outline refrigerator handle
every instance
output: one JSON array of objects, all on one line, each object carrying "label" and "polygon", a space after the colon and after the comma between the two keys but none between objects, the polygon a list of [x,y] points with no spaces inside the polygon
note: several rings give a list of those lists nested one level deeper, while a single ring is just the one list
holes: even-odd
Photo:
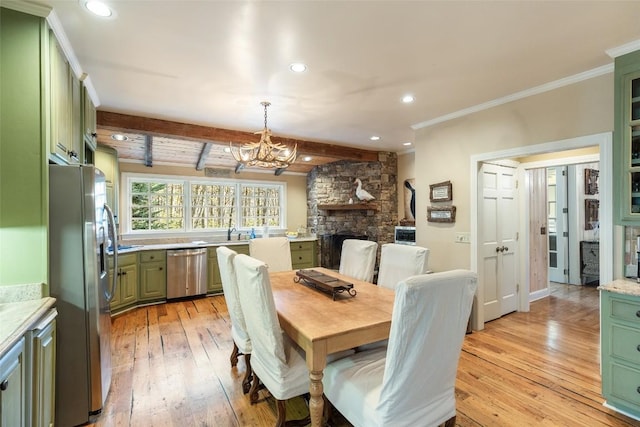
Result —
[{"label": "refrigerator handle", "polygon": [[117,233],[115,221],[114,217],[113,212],[110,207],[106,204],[104,204],[104,209],[107,214],[108,226],[108,234],[112,244],[114,260],[114,270],[113,270],[111,286],[109,290],[105,292],[108,303],[113,299],[114,294],[116,290],[118,265],[118,248]]}]

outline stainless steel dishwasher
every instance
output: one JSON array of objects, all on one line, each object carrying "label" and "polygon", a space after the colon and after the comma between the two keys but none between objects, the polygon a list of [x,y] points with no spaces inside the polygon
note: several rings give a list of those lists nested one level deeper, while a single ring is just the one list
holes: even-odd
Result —
[{"label": "stainless steel dishwasher", "polygon": [[207,289],[207,248],[199,248],[195,249],[167,250],[167,299],[178,298],[205,294]]}]

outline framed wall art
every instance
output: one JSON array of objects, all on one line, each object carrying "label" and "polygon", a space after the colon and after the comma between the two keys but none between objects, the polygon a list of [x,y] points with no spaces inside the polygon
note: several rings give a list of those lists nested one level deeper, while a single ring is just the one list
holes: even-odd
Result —
[{"label": "framed wall art", "polygon": [[593,195],[598,194],[598,181],[599,171],[594,169],[584,169],[584,193],[587,195]]},{"label": "framed wall art", "polygon": [[436,207],[430,206],[429,208],[428,206],[427,219],[430,222],[434,222],[451,223],[455,222],[456,206],[450,206]]},{"label": "framed wall art", "polygon": [[599,200],[595,199],[585,199],[585,223],[584,230],[591,230],[596,229],[596,225],[598,224],[599,218]]},{"label": "framed wall art", "polygon": [[438,183],[430,185],[430,202],[452,201],[452,184],[449,180],[444,182]]}]

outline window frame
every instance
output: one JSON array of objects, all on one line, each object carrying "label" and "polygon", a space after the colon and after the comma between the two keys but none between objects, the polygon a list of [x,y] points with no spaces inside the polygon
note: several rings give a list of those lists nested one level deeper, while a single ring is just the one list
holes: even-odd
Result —
[{"label": "window frame", "polygon": [[[237,238],[235,233],[249,234],[252,227],[238,227],[242,222],[242,209],[237,208],[241,204],[243,186],[252,186],[276,188],[280,190],[279,198],[280,222],[277,226],[269,226],[270,232],[281,232],[286,229],[287,195],[287,183],[270,181],[221,178],[209,178],[205,177],[149,174],[127,172],[122,173],[121,182],[125,188],[120,192],[122,197],[120,215],[120,225],[121,235],[135,238],[152,237],[156,238],[167,237],[183,237],[187,235],[193,238],[200,236],[204,237],[221,236],[227,237],[228,227],[216,228],[194,229],[192,222],[192,184],[215,185],[231,185],[236,187],[234,198],[233,221],[232,227],[235,231],[232,237]],[[133,230],[131,214],[131,181],[144,182],[182,184],[184,189],[183,220],[184,227],[179,230]],[[254,229],[258,235],[262,234],[262,227]]]}]

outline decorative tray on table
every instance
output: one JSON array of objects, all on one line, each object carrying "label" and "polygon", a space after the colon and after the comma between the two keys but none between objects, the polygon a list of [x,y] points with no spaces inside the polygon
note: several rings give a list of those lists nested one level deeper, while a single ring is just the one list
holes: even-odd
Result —
[{"label": "decorative tray on table", "polygon": [[357,294],[352,284],[321,272],[310,269],[297,270],[294,280],[297,284],[301,282],[316,289],[331,295],[333,300],[335,301],[337,295],[346,292],[353,297]]}]

